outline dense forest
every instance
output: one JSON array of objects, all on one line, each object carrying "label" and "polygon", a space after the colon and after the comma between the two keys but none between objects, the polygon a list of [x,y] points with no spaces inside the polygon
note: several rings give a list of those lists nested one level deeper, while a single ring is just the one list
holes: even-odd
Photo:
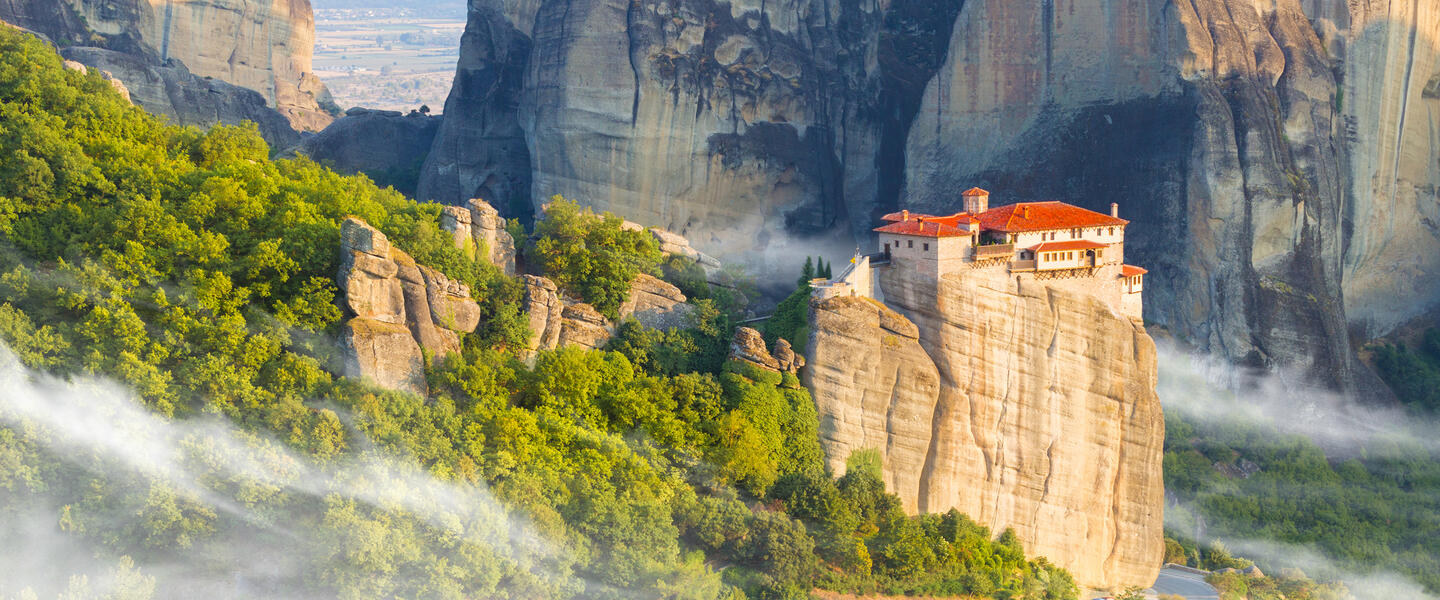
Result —
[{"label": "dense forest", "polygon": [[[710,292],[694,264],[661,256],[649,236],[621,229],[619,219],[560,202],[528,232],[513,224],[528,265],[610,315],[636,272],[664,276],[689,293],[696,307],[690,328],[661,332],[626,321],[606,351],[562,349],[519,360],[529,332],[520,310],[521,284],[489,264],[468,259],[437,226],[439,210],[359,177],[340,176],[304,158],[275,160],[253,127],[180,128],[167,125],[124,102],[102,78],[64,69],[52,49],[26,35],[0,28],[0,234],[0,376],[16,396],[0,406],[0,532],[6,539],[38,539],[94,562],[55,559],[32,546],[39,569],[0,577],[0,597],[134,598],[187,596],[308,597],[794,598],[819,588],[843,591],[1041,599],[1075,598],[1071,576],[1040,558],[1027,559],[1012,533],[988,531],[959,513],[907,516],[881,482],[877,454],[856,452],[843,478],[826,471],[818,446],[814,403],[795,377],[725,359],[737,302],[732,292]],[[337,376],[335,336],[343,316],[337,300],[339,223],[360,216],[420,262],[468,285],[483,311],[482,324],[457,353],[427,365],[430,397],[387,391]],[[794,336],[803,307],[787,306],[789,320],[771,329]]]}]

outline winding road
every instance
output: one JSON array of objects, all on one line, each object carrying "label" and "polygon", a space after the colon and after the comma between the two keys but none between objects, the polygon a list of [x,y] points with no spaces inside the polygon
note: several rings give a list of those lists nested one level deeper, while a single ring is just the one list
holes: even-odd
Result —
[{"label": "winding road", "polygon": [[1148,597],[1164,594],[1177,595],[1189,600],[1218,600],[1218,591],[1203,580],[1205,575],[1186,569],[1166,565],[1161,571],[1154,585],[1146,591]]}]

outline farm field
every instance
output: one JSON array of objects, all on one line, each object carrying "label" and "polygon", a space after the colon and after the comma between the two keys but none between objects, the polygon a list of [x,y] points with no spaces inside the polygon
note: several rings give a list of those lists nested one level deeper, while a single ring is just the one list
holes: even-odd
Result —
[{"label": "farm field", "polygon": [[452,81],[465,21],[465,6],[463,2],[438,3],[424,10],[403,7],[381,8],[320,8],[315,11],[316,35],[313,70],[326,83],[341,108],[361,107],[407,111],[427,106],[435,113],[441,112]]}]

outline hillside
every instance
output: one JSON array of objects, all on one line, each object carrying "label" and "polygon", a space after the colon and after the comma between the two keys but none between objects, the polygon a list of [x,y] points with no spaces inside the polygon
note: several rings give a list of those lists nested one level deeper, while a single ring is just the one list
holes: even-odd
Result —
[{"label": "hillside", "polygon": [[[857,593],[966,594],[999,598],[1075,598],[1072,577],[1040,557],[1026,558],[1014,532],[991,532],[956,511],[911,517],[884,487],[877,456],[858,452],[838,480],[822,464],[813,402],[786,363],[761,350],[731,354],[733,296],[695,301],[687,326],[661,331],[626,320],[605,349],[532,347],[526,298],[535,290],[455,231],[456,214],[302,160],[273,160],[254,128],[167,126],[123,101],[99,74],[66,70],[49,46],[5,28],[0,34],[0,151],[0,237],[0,383],[13,392],[0,398],[0,513],[6,536],[31,542],[6,548],[7,563],[28,566],[0,574],[0,595],[107,594],[120,597],[516,597],[798,598],[814,587]],[[338,337],[359,318],[355,290],[337,277],[363,259],[340,250],[379,252],[376,235],[363,247],[341,225],[353,217],[384,233],[390,267],[424,266],[454,304],[474,303],[474,329],[440,318],[459,343],[444,356],[423,353],[423,395],[385,389],[346,373]],[[637,276],[694,272],[672,256],[663,268],[652,234],[623,228],[620,220],[559,201],[530,234],[514,229],[531,268],[541,268],[557,291],[618,318]]]}]

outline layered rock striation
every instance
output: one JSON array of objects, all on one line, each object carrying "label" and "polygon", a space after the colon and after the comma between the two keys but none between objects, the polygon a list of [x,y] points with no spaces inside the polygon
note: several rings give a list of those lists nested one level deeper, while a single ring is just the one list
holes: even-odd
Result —
[{"label": "layered rock striation", "polygon": [[813,303],[808,365],[801,373],[817,404],[823,445],[831,468],[843,472],[846,458],[855,450],[872,447],[882,454],[885,483],[911,511],[938,512],[956,508],[996,530],[1013,528],[1028,553],[1042,555],[1072,572],[1083,586],[1106,589],[1151,585],[1161,562],[1163,530],[1163,417],[1156,393],[1155,346],[1141,325],[1089,293],[1032,281],[1018,282],[997,269],[956,272],[936,281],[889,269],[880,274],[886,303],[862,297],[837,297]]},{"label": "layered rock striation", "polygon": [[300,135],[283,116],[268,105],[261,93],[216,79],[202,78],[192,73],[176,60],[166,64],[153,63],[131,54],[93,47],[68,47],[60,51],[63,57],[108,73],[123,84],[131,101],[151,113],[165,117],[173,124],[197,126],[207,128],[216,124],[237,124],[245,121],[254,122],[262,136],[275,148],[283,148],[300,142]]},{"label": "layered rock striation", "polygon": [[[42,2],[7,0],[0,2],[0,18],[44,34],[61,47],[88,46],[104,48],[138,59],[145,67],[179,69],[202,79],[213,79],[258,92],[266,105],[279,112],[295,130],[318,131],[332,120],[333,100],[311,69],[315,25],[308,0],[265,0],[258,2],[238,0],[61,0]],[[169,105],[171,117],[191,114],[186,103],[161,104],[154,108],[142,101],[142,107],[160,112]],[[154,80],[136,84],[115,72],[130,87],[155,85]],[[213,91],[201,86],[191,92],[197,95]],[[184,77],[170,77],[172,82],[189,83]],[[208,125],[214,122],[182,122],[186,124]]]},{"label": "layered rock striation", "polygon": [[449,202],[480,195],[522,211],[561,194],[691,238],[726,258],[759,257],[794,235],[850,228],[852,213],[868,223],[880,185],[877,163],[895,155],[880,151],[886,132],[906,126],[890,116],[918,108],[916,76],[922,81],[938,64],[943,45],[924,41],[949,39],[947,22],[960,2],[905,0],[879,5],[796,0],[783,2],[684,0],[537,2],[473,0],[445,123],[428,158],[419,189],[420,197]]},{"label": "layered rock striation", "polygon": [[868,3],[571,0],[473,0],[447,116],[420,177],[419,196],[454,203],[474,195],[494,199],[510,214],[523,214],[558,193],[682,234],[728,260],[768,266],[793,235],[848,227],[864,245],[876,213],[905,206],[940,213],[955,205],[954,191],[978,184],[1014,200],[1058,199],[1102,211],[1114,200],[1135,224],[1131,256],[1150,267],[1151,319],[1202,350],[1259,367],[1290,365],[1344,390],[1366,387],[1350,347],[1435,308],[1440,299],[1440,197],[1440,135],[1434,127],[1440,108],[1440,16],[1434,3],[1387,0],[1169,1],[1161,0],[959,0]]},{"label": "layered rock striation", "polygon": [[422,394],[426,393],[424,370],[426,354],[437,359],[460,349],[460,335],[475,331],[480,319],[480,309],[466,285],[449,279],[434,269],[418,264],[408,254],[392,246],[384,234],[357,218],[351,217],[343,222],[341,230],[341,266],[337,279],[347,313],[353,316],[344,325],[341,336],[343,372],[346,376],[367,380],[382,387]]}]

